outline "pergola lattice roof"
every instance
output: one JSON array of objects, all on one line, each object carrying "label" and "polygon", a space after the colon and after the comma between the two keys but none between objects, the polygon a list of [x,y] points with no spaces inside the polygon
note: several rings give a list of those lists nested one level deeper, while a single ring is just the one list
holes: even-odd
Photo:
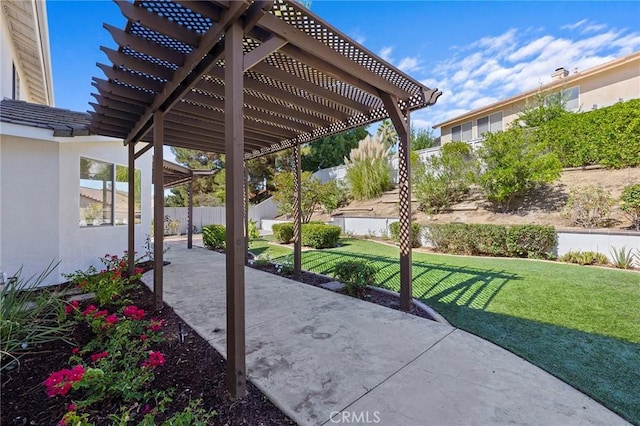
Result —
[{"label": "pergola lattice roof", "polygon": [[242,18],[244,29],[244,96],[245,158],[252,158],[384,119],[388,117],[384,96],[391,96],[400,110],[410,111],[434,104],[441,93],[416,81],[347,37],[298,3],[283,0],[267,1],[154,1],[137,0],[133,3],[117,2],[128,22],[124,31],[104,24],[118,45],[117,51],[102,46],[113,65],[99,65],[107,79],[94,78],[96,102],[93,106],[91,129],[96,133],[125,139],[125,143],[150,140],[153,112],[164,111],[164,144],[213,152],[224,152],[225,131],[224,32],[234,22]]}]

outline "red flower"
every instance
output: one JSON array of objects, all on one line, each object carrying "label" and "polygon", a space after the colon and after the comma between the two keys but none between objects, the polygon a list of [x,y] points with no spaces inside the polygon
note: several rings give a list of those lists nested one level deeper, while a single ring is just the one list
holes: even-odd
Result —
[{"label": "red flower", "polygon": [[78,310],[79,306],[79,301],[75,300],[65,306],[65,314],[69,314],[73,312],[74,310]]},{"label": "red flower", "polygon": [[147,327],[148,330],[156,332],[160,331],[163,326],[165,325],[165,321],[166,320],[162,319],[159,320],[154,318],[151,320],[151,324]]},{"label": "red flower", "polygon": [[146,414],[150,411],[151,411],[150,405],[149,404],[145,404],[142,410],[142,414]]},{"label": "red flower", "polygon": [[70,370],[66,369],[51,373],[49,377],[45,380],[44,384],[47,389],[47,396],[52,397],[58,395],[66,395],[71,389],[74,383],[81,380],[85,371],[83,366],[79,365]]},{"label": "red flower", "polygon": [[152,368],[158,366],[164,365],[165,361],[164,355],[160,352],[149,351],[149,357],[148,361],[143,362],[141,366],[148,366]]},{"label": "red flower", "polygon": [[117,270],[113,272],[113,277],[117,279],[121,278],[121,272]]},{"label": "red flower", "polygon": [[79,348],[78,347],[74,347],[76,348],[73,348],[71,352],[73,353],[71,354],[77,354],[79,352]]},{"label": "red flower", "polygon": [[110,315],[108,315],[105,319],[105,324],[107,327],[115,325],[119,320],[115,313]]},{"label": "red flower", "polygon": [[76,407],[74,403],[70,403],[68,407],[68,410],[71,411],[75,411],[75,409]]},{"label": "red flower", "polygon": [[145,272],[144,268],[135,268],[134,270],[134,274],[137,275],[143,274]]},{"label": "red flower", "polygon": [[97,318],[109,315],[107,310],[99,310],[101,311],[96,311],[93,315],[94,318]]},{"label": "red flower", "polygon": [[130,318],[134,320],[140,320],[144,317],[145,313],[143,309],[137,308],[136,306],[130,305],[132,306],[127,306],[123,311],[124,316]]},{"label": "red flower", "polygon": [[147,339],[147,335],[146,334],[142,334],[140,337],[141,340],[144,341]]},{"label": "red flower", "polygon": [[97,307],[93,305],[89,305],[82,313],[83,316],[85,316],[89,315],[93,313],[98,309]]},{"label": "red flower", "polygon": [[82,289],[86,288],[89,284],[87,280],[84,280],[78,284],[78,286],[81,290]]},{"label": "red flower", "polygon": [[104,352],[97,353],[90,356],[92,362],[94,362],[98,361],[98,360],[106,357],[109,355],[107,351],[102,351]]}]

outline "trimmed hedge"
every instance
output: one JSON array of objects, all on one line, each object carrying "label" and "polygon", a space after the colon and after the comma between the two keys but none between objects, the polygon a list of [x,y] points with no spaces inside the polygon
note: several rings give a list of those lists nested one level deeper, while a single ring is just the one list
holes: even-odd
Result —
[{"label": "trimmed hedge", "polygon": [[[417,248],[422,245],[421,240],[421,236],[422,228],[420,224],[414,222],[411,226],[412,232],[412,247]],[[391,237],[393,241],[399,244],[400,240],[400,222],[394,222],[389,225],[389,229]]]},{"label": "trimmed hedge", "polygon": [[226,229],[224,225],[215,224],[213,225],[205,225],[202,230],[203,236],[203,242],[205,246],[210,249],[221,249],[225,248],[226,234]]},{"label": "trimmed hedge", "polygon": [[344,261],[336,264],[334,270],[334,277],[339,281],[345,284],[346,293],[352,296],[360,297],[362,296],[367,285],[371,285],[375,284],[375,280],[376,268],[371,265],[357,261]]},{"label": "trimmed hedge", "polygon": [[569,114],[549,121],[540,125],[535,136],[542,142],[546,142],[557,155],[564,167],[577,167],[598,164],[611,168],[619,168],[640,166],[640,99],[635,99],[625,102],[618,103],[608,107],[577,114]]},{"label": "trimmed hedge", "polygon": [[293,238],[293,223],[289,222],[274,224],[272,227],[273,235],[276,241],[280,243],[287,244],[291,242]]},{"label": "trimmed hedge", "polygon": [[509,227],[501,225],[471,224],[452,223],[450,224],[431,224],[427,226],[429,237],[436,250],[447,253],[458,254],[515,257],[544,258],[550,257],[549,253],[557,243],[557,235],[553,226],[529,225],[514,225]]},{"label": "trimmed hedge", "polygon": [[330,225],[319,223],[310,223],[306,224],[302,224],[301,237],[302,245],[318,249],[337,247],[342,230],[339,226]]}]

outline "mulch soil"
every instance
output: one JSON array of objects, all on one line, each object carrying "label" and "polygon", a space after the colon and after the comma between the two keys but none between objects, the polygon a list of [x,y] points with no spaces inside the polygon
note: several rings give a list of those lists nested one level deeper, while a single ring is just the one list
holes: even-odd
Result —
[{"label": "mulch soil", "polygon": [[[217,412],[211,425],[295,425],[251,383],[247,383],[248,395],[240,400],[232,400],[226,390],[225,360],[221,355],[176,315],[171,307],[167,305],[160,311],[154,313],[154,317],[165,320],[167,326],[163,329],[165,341],[153,349],[165,354],[166,364],[156,369],[156,377],[152,385],[153,389],[163,389],[174,388],[173,401],[168,404],[166,412],[157,416],[155,421],[160,422],[185,408],[192,399],[203,399],[203,408]],[[93,337],[88,325],[74,327],[71,337],[73,344],[59,341],[41,345],[22,357],[18,366],[3,373],[1,378],[0,425],[56,425],[66,412],[73,395],[47,397],[43,383],[50,373],[71,366],[67,364],[73,347],[81,347]],[[92,406],[91,419],[96,425],[111,425],[108,415],[119,412],[119,402],[106,400]],[[131,296],[133,304],[149,312],[154,312],[152,292],[141,282],[139,286]],[[399,298],[367,289],[363,300],[399,310]],[[317,286],[333,280],[325,276],[303,271],[300,281],[306,284]],[[274,264],[253,266],[261,270],[291,278],[278,272]],[[411,314],[432,320],[429,314],[413,305]],[[132,411],[132,421],[142,419],[142,405]],[[184,331],[184,342],[179,342],[179,326]]]}]

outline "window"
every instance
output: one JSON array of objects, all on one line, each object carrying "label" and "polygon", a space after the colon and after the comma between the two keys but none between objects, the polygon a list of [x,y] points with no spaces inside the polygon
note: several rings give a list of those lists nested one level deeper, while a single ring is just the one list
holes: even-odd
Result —
[{"label": "window", "polygon": [[20,98],[20,82],[19,75],[15,66],[15,64],[12,64],[13,77],[12,86],[12,99],[15,100],[19,100]]},{"label": "window", "polygon": [[461,125],[452,127],[451,132],[451,140],[454,141],[461,141]]},{"label": "window", "polygon": [[490,132],[494,133],[502,130],[502,111],[483,117],[479,118],[476,123],[477,125],[477,138],[481,138],[483,134]]},{"label": "window", "polygon": [[580,90],[579,86],[574,86],[569,88],[564,89],[560,92],[555,93],[549,95],[545,97],[544,101],[546,106],[563,103],[565,110],[574,112],[579,110],[580,106],[579,98]]},{"label": "window", "polygon": [[[125,225],[128,220],[128,167],[86,158],[80,158],[80,199],[79,203],[80,213],[80,226]],[[141,214],[140,185],[140,169],[135,169],[135,203],[136,207],[135,218],[135,223],[140,223]]]},{"label": "window", "polygon": [[472,140],[472,121],[465,123],[458,126],[452,127],[451,131],[452,137],[451,141],[468,141]]}]

